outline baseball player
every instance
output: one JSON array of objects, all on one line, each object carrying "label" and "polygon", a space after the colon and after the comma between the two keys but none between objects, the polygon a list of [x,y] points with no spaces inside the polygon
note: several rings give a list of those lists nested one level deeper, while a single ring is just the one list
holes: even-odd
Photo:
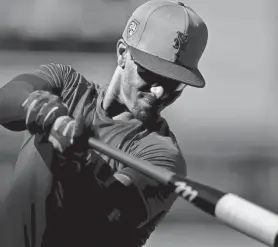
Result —
[{"label": "baseball player", "polygon": [[16,164],[11,187],[5,202],[3,223],[5,228],[1,233],[2,247],[107,247],[111,246],[132,247],[143,246],[157,225],[166,215],[177,198],[171,186],[163,185],[148,177],[89,147],[87,143],[89,137],[94,137],[133,156],[182,175],[186,175],[186,165],[176,140],[165,119],[161,117],[161,111],[176,100],[187,86],[202,88],[206,84],[197,66],[207,43],[207,29],[203,20],[190,8],[182,3],[168,0],[148,1],[136,9],[128,21],[121,38],[117,44],[117,66],[110,82],[106,85],[101,87],[87,79],[70,66],[56,63],[41,65],[35,72],[18,75],[0,89],[0,124],[11,131],[25,131],[25,137]]}]

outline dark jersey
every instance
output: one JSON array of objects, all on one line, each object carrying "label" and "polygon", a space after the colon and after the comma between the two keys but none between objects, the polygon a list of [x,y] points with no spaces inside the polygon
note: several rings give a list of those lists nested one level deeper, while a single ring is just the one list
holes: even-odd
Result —
[{"label": "dark jersey", "polygon": [[[80,171],[71,170],[70,160],[64,164],[55,154],[55,150],[40,135],[32,136],[26,131],[25,139],[17,161],[10,193],[5,201],[6,217],[5,237],[8,247],[23,247],[43,246],[47,247],[66,246],[92,247],[97,246],[142,246],[150,235],[159,221],[167,214],[177,197],[169,186],[162,185],[146,176],[95,150],[91,150],[90,162]],[[106,90],[106,86],[101,87],[89,82],[70,66],[55,64],[42,65],[39,70],[32,74],[21,75],[9,83],[1,92],[6,95],[0,102],[0,108],[9,107],[11,111],[0,117],[0,123],[7,128],[14,130],[25,130],[23,115],[19,106],[31,91],[38,89],[48,90],[60,96],[70,109],[70,115],[74,116],[74,112],[81,100],[87,109],[86,122],[96,130],[100,140],[136,157],[150,162],[154,165],[185,175],[185,163],[174,136],[163,117],[151,126],[145,126],[141,121],[134,119],[127,121],[114,120],[108,117],[102,107],[102,103]],[[92,88],[97,88],[90,93],[88,99],[82,101],[86,91]],[[6,96],[14,93],[19,95],[16,100]],[[93,99],[97,102],[92,105]]]}]

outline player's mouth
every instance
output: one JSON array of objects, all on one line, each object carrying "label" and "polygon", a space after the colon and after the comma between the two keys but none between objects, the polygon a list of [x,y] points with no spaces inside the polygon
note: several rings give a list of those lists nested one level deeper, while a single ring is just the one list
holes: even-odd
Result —
[{"label": "player's mouth", "polygon": [[144,95],[143,99],[145,103],[146,102],[149,106],[153,106],[157,105],[157,98],[155,96],[149,95]]}]

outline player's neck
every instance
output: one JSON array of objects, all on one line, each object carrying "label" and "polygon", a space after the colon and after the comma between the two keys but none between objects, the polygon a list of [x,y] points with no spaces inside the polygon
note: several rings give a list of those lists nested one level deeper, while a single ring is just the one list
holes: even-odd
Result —
[{"label": "player's neck", "polygon": [[119,85],[121,80],[121,76],[118,70],[120,68],[116,68],[115,72],[107,88],[107,90],[104,97],[102,105],[103,108],[106,112],[108,116],[116,120],[128,120],[132,118],[132,114],[128,111],[127,107],[121,102],[120,97],[120,89]]}]

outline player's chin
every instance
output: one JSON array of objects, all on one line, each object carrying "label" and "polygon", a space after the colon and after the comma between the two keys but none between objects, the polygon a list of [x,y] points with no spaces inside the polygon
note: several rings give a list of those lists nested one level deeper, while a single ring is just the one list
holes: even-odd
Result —
[{"label": "player's chin", "polygon": [[158,117],[158,116],[157,112],[150,109],[142,109],[142,110],[136,113],[135,118],[145,123],[155,121]]}]

